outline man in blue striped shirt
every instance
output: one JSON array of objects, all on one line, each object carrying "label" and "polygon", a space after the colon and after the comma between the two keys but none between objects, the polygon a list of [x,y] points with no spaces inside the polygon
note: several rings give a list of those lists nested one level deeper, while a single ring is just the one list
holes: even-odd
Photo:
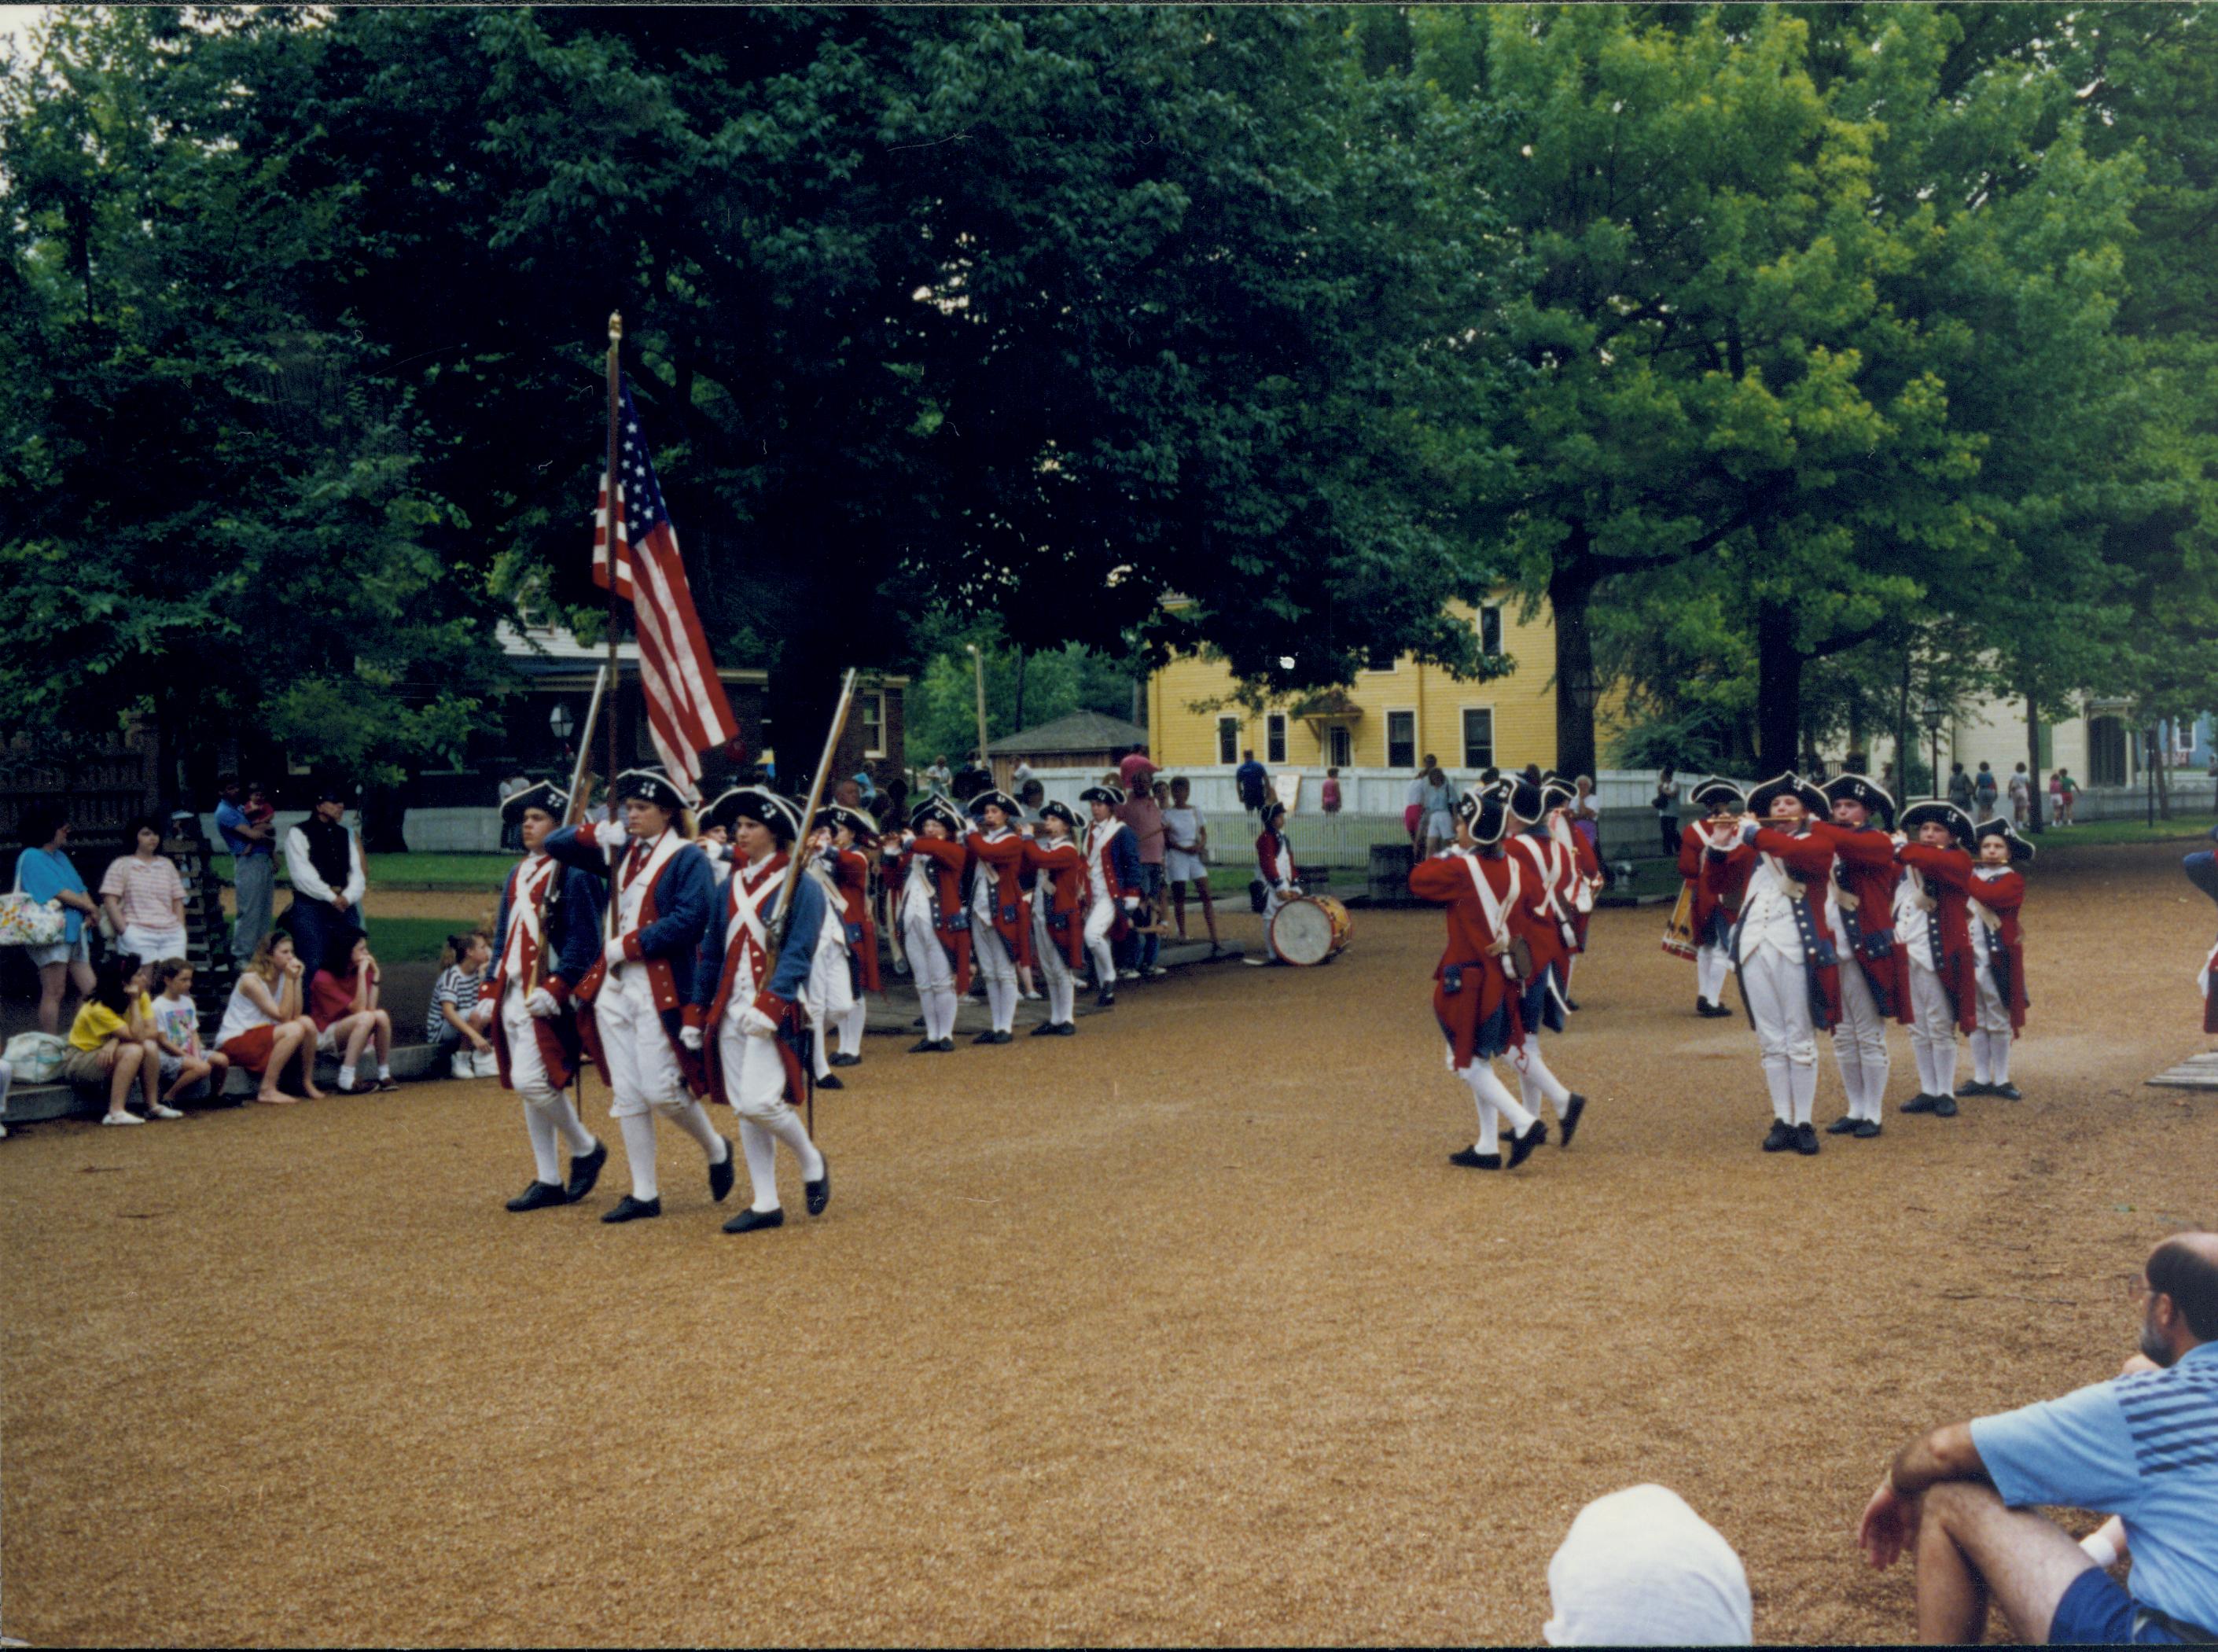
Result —
[{"label": "man in blue striped shirt", "polygon": [[[2000,1606],[2021,1638],[2035,1644],[2184,1644],[2218,1640],[2218,1234],[2178,1234],[2156,1247],[2134,1288],[2145,1304],[2138,1359],[2126,1375],[2054,1400],[1936,1430],[1903,1448],[1863,1513],[1858,1539],[1870,1564],[1883,1568],[1907,1547],[1914,1552],[1918,1639],[1930,1644],[1982,1642],[1990,1599]],[[2035,1506],[2079,1507],[2120,1517],[2085,1547],[2035,1510]],[[2120,1587],[2091,1550],[2120,1525],[2133,1563],[2128,1587]]]}]

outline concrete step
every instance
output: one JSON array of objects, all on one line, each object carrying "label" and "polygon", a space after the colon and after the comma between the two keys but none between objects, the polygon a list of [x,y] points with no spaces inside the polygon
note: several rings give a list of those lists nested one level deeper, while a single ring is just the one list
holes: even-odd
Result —
[{"label": "concrete step", "polygon": [[2149,1086],[2218,1090],[2218,1050],[2191,1056],[2177,1066],[2145,1081]]},{"label": "concrete step", "polygon": [[[106,1088],[82,1088],[58,1080],[40,1085],[15,1085],[8,1098],[5,1121],[9,1126],[66,1117],[97,1118],[107,1111]],[[390,1057],[395,1077],[403,1080],[447,1077],[447,1055],[424,1043],[396,1046]],[[222,1100],[232,1104],[241,1104],[256,1093],[258,1080],[240,1069],[231,1071]],[[317,1084],[328,1088],[337,1084],[338,1061],[328,1055],[317,1058]],[[217,1104],[209,1098],[183,1104],[190,1109]]]}]

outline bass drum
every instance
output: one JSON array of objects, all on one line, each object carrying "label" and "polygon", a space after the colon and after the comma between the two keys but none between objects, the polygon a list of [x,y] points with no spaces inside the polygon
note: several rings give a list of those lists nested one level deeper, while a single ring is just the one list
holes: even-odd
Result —
[{"label": "bass drum", "polygon": [[1353,925],[1346,906],[1329,895],[1304,895],[1290,900],[1273,916],[1268,939],[1273,952],[1285,964],[1309,967],[1327,962],[1348,944]]}]

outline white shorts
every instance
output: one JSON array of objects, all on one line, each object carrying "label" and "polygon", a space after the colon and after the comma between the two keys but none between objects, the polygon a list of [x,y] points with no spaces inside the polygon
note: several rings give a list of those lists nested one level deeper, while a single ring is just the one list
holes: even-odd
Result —
[{"label": "white shorts", "polygon": [[1187,882],[1206,883],[1208,876],[1207,869],[1200,856],[1190,851],[1166,846],[1162,875],[1166,884]]},{"label": "white shorts", "polygon": [[75,943],[65,941],[48,945],[26,947],[26,955],[34,968],[42,968],[49,965],[76,962],[90,964],[89,936],[82,932]]},{"label": "white shorts", "polygon": [[158,962],[184,956],[187,944],[186,931],[183,927],[163,927],[144,926],[133,924],[125,927],[118,941],[118,949],[123,955],[150,962]]},{"label": "white shorts", "polygon": [[337,1054],[338,1048],[338,1024],[335,1023],[319,1031],[316,1046],[318,1054]]}]

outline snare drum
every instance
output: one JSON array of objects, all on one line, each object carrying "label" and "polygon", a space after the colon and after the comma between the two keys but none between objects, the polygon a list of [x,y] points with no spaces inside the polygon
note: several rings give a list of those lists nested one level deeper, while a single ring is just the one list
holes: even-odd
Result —
[{"label": "snare drum", "polygon": [[1329,895],[1304,895],[1289,900],[1275,913],[1269,927],[1268,943],[1274,955],[1286,965],[1308,966],[1326,963],[1348,944],[1353,925],[1345,906]]}]

